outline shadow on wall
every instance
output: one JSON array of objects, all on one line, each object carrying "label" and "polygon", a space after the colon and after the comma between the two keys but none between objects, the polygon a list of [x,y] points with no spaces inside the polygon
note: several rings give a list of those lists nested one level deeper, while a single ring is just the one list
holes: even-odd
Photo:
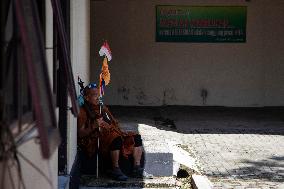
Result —
[{"label": "shadow on wall", "polygon": [[147,103],[147,97],[144,91],[140,88],[138,88],[137,91],[138,91],[136,95],[136,99],[139,105],[141,105],[145,104],[146,101]]},{"label": "shadow on wall", "polygon": [[130,89],[125,87],[122,87],[117,89],[119,96],[121,95],[123,100],[127,101],[128,99],[129,101]]},{"label": "shadow on wall", "polygon": [[119,87],[117,90],[118,96],[125,102],[129,102],[133,103],[133,101],[137,104],[142,106],[143,105],[145,106],[155,104],[160,104],[160,99],[154,97],[152,98],[146,95],[146,94],[142,88],[136,87],[130,88],[132,89],[122,86],[124,87]]},{"label": "shadow on wall", "polygon": [[[129,101],[131,97],[131,95],[135,95],[133,97],[139,106],[140,105],[149,105],[153,104],[153,103],[149,97],[149,96],[146,95],[145,91],[141,88],[134,87],[133,89],[128,88],[124,86],[117,88],[117,90],[118,96],[122,98],[125,101]],[[155,103],[159,104],[159,102],[162,102],[162,105],[165,106],[172,104],[175,104],[177,101],[176,93],[174,89],[172,88],[165,88],[163,91],[162,99],[155,99]],[[200,90],[200,96],[202,99],[202,105],[206,105],[208,96],[208,90],[204,88]]]},{"label": "shadow on wall", "polygon": [[168,104],[173,103],[177,100],[175,93],[175,90],[172,88],[168,88],[164,90],[163,93],[163,104],[164,106]]}]

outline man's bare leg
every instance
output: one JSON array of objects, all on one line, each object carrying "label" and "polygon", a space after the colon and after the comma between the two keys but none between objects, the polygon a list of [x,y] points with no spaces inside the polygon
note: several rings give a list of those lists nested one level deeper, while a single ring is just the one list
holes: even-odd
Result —
[{"label": "man's bare leg", "polygon": [[142,153],[142,147],[140,146],[138,147],[134,147],[133,155],[134,161],[134,166],[140,166],[140,164]]},{"label": "man's bare leg", "polygon": [[119,160],[120,150],[115,150],[110,152],[111,154],[112,165],[113,169],[115,168],[119,168],[119,163],[118,162]]},{"label": "man's bare leg", "polygon": [[120,150],[112,150],[114,151],[110,151],[110,152],[112,163],[113,170],[112,171],[112,176],[117,180],[121,181],[125,181],[129,178],[127,176],[122,173],[119,167],[119,162]]},{"label": "man's bare leg", "polygon": [[133,155],[134,161],[134,165],[133,170],[132,172],[134,177],[138,178],[142,178],[143,176],[143,169],[140,164],[141,160],[142,152],[142,146],[138,146],[140,147],[134,147]]}]

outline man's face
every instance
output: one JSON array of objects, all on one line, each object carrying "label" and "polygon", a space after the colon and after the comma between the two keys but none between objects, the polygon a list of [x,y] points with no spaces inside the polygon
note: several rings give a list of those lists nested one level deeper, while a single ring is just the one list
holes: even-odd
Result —
[{"label": "man's face", "polygon": [[94,105],[98,105],[99,103],[99,90],[95,88],[93,89],[88,90],[87,97],[86,95],[86,100],[90,103]]}]

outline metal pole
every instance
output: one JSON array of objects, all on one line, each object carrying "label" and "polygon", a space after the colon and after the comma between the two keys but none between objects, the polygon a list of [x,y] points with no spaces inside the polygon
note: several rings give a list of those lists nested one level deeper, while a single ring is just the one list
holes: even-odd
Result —
[{"label": "metal pole", "polygon": [[[97,167],[96,173],[96,177],[98,180],[99,174],[99,149],[100,143],[99,145],[100,140],[99,139],[99,135],[97,138],[97,157],[96,162],[97,160],[96,164],[97,163],[96,169]],[[102,108],[103,104],[102,100],[102,96],[100,93],[99,102],[100,110],[100,114],[102,114]],[[100,134],[100,127],[98,127],[98,130]]]}]

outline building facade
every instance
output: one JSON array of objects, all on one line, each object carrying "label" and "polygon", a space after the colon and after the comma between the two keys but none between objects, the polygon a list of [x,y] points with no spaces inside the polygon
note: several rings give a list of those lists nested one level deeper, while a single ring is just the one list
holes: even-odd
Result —
[{"label": "building facade", "polygon": [[[110,105],[141,106],[183,105],[192,106],[264,107],[269,106],[284,106],[284,55],[284,38],[282,33],[284,29],[284,2],[280,0],[249,0],[217,0],[213,1],[187,0],[147,0],[143,1],[135,0],[107,0],[103,1],[77,0],[53,1],[43,0],[39,1],[31,0],[25,1],[33,3],[28,8],[38,11],[38,28],[41,32],[30,33],[26,32],[26,36],[34,36],[35,41],[31,44],[42,45],[43,51],[37,51],[44,66],[36,68],[42,71],[43,75],[34,72],[36,76],[45,78],[39,81],[32,81],[41,86],[49,86],[35,89],[40,93],[31,92],[31,80],[27,77],[34,74],[27,74],[26,52],[34,53],[35,48],[28,48],[23,44],[30,45],[22,39],[23,33],[20,23],[25,23],[18,14],[17,10],[25,6],[16,6],[20,1],[1,0],[1,64],[1,99],[0,103],[1,107],[0,188],[9,189],[19,185],[23,188],[36,189],[59,188],[58,175],[69,177],[74,174],[77,163],[77,136],[76,113],[73,108],[75,97],[71,90],[72,86],[78,95],[79,88],[76,82],[79,75],[86,84],[90,81],[97,82],[102,60],[98,53],[103,40],[108,40],[113,54],[113,59],[109,64],[111,75],[111,81],[105,92],[105,102]],[[247,7],[246,34],[246,43],[179,43],[157,42],[155,37],[156,31],[156,5],[215,6],[243,6]],[[65,52],[61,40],[58,24],[58,17],[63,21],[61,25],[65,31]],[[62,15],[54,15],[55,7],[51,3],[57,2],[60,6]],[[43,122],[46,126],[38,125],[36,110],[41,112]],[[38,106],[35,111],[35,104],[42,104],[33,98],[43,98],[42,102],[51,107]],[[66,69],[66,52],[69,57],[69,75]],[[44,118],[49,118],[53,121],[48,123]],[[51,94],[46,98],[45,93]],[[25,18],[32,15],[25,14]],[[74,184],[70,188],[78,186]],[[41,134],[45,134],[43,139]],[[29,13],[34,11],[25,11]]]}]

